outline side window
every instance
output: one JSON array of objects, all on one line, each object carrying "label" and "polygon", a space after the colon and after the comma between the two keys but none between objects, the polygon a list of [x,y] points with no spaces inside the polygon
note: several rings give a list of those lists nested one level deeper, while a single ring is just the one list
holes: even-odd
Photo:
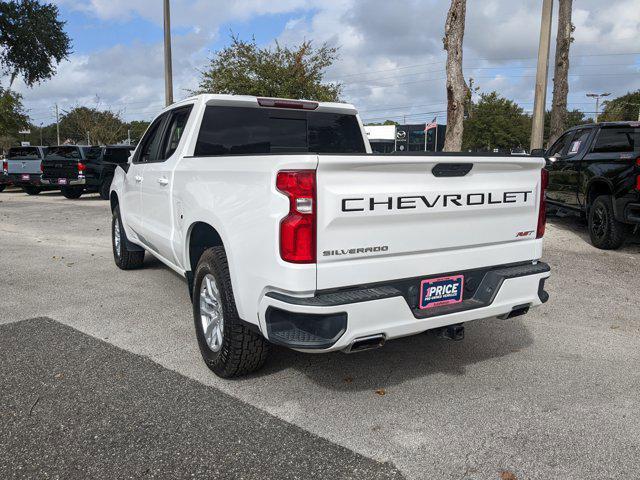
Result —
[{"label": "side window", "polygon": [[632,152],[636,149],[640,148],[640,128],[624,127],[602,128],[599,133],[592,152]]},{"label": "side window", "polygon": [[569,139],[574,135],[574,132],[568,132],[561,136],[552,146],[548,151],[546,155],[547,157],[561,156],[565,150]]},{"label": "side window", "polygon": [[144,136],[141,141],[140,150],[135,159],[135,163],[146,163],[156,161],[158,153],[158,149],[162,136],[162,126],[166,117],[166,113],[153,122]]},{"label": "side window", "polygon": [[569,147],[567,152],[567,156],[572,157],[580,153],[584,152],[587,146],[587,141],[591,131],[591,129],[581,129],[576,132],[569,144]]},{"label": "side window", "polygon": [[168,126],[159,158],[159,160],[165,160],[171,157],[177,149],[185,129],[185,127],[192,109],[190,105],[189,107],[179,108],[171,112],[171,117]]}]

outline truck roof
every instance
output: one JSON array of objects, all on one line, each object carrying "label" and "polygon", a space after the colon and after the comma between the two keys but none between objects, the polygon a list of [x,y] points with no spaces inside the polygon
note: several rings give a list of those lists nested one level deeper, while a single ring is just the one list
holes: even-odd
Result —
[{"label": "truck roof", "polygon": [[587,128],[610,127],[620,126],[627,127],[631,126],[632,127],[640,127],[640,121],[609,121],[607,122],[603,122],[583,124],[574,126],[567,129],[567,131],[571,130]]},{"label": "truck roof", "polygon": [[[317,108],[308,111],[331,112],[338,113],[357,114],[357,110],[352,104],[333,102],[318,102],[310,100],[300,99],[290,99],[270,97],[262,97],[243,95],[215,94],[199,94],[175,103],[164,109],[163,111],[176,107],[183,103],[201,102],[210,105],[249,107],[260,108],[259,100],[270,100],[288,102],[305,102],[317,104]],[[281,107],[275,106],[275,108],[283,108]]]}]

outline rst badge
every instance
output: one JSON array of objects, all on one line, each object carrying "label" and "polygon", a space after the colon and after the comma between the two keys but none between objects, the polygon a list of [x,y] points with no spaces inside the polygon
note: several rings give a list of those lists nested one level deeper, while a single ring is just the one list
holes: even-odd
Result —
[{"label": "rst badge", "polygon": [[421,283],[420,294],[421,296],[419,305],[420,309],[427,309],[461,302],[463,293],[464,279],[464,275],[456,275],[454,276],[442,277],[423,280]]}]

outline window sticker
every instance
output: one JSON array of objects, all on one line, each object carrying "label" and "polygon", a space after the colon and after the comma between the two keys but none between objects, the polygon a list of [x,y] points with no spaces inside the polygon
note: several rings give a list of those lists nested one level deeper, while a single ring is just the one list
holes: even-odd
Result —
[{"label": "window sticker", "polygon": [[572,142],[569,152],[569,154],[574,154],[578,152],[581,144],[581,141],[579,140],[575,140],[577,141]]}]

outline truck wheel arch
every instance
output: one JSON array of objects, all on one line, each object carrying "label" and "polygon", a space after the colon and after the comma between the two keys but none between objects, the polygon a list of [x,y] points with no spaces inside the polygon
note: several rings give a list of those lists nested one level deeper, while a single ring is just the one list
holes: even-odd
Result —
[{"label": "truck wheel arch", "polygon": [[610,195],[614,192],[611,186],[605,179],[593,179],[589,184],[587,188],[587,193],[585,198],[587,211],[588,211],[595,200],[598,196],[603,195]]},{"label": "truck wheel arch", "polygon": [[209,248],[217,246],[224,246],[222,238],[216,229],[209,224],[204,222],[196,222],[189,227],[187,246],[188,250],[189,270],[193,272],[196,268],[201,255]]},{"label": "truck wheel arch", "polygon": [[117,206],[118,208],[119,202],[118,197],[116,193],[114,192],[112,192],[110,196],[110,204],[112,213],[114,211]]}]

